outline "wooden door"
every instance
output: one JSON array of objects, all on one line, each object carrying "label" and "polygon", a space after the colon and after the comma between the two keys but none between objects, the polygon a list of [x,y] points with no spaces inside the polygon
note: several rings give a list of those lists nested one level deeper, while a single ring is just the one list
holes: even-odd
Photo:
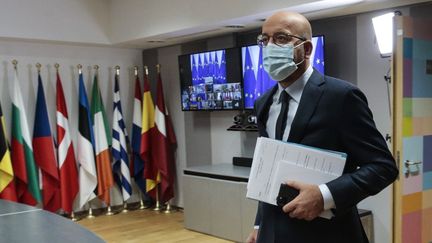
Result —
[{"label": "wooden door", "polygon": [[400,175],[394,187],[394,212],[393,243],[432,243],[432,237],[432,26],[432,19],[417,19],[408,17],[396,16],[395,21],[395,44],[393,58],[393,151],[400,170]]}]

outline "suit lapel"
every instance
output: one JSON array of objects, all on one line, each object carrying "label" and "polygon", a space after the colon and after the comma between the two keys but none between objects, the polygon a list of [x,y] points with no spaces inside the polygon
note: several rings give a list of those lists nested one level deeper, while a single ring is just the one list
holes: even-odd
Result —
[{"label": "suit lapel", "polygon": [[266,93],[261,97],[260,102],[256,103],[257,120],[259,131],[259,135],[261,136],[268,137],[268,135],[266,129],[266,124],[268,117],[268,112],[273,100],[273,96],[276,92],[278,88],[278,87],[277,83],[272,89],[271,91]]},{"label": "suit lapel", "polygon": [[323,89],[321,86],[324,82],[324,77],[315,70],[314,70],[304,89],[296,114],[292,123],[288,141],[298,143],[300,142],[303,136],[305,130],[311,118],[322,95]]}]

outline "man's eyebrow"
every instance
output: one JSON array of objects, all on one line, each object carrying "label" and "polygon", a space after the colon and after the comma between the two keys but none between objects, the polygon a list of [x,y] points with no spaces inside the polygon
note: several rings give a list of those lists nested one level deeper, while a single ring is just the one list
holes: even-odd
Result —
[{"label": "man's eyebrow", "polygon": [[[294,35],[287,31],[277,31],[272,34],[274,35],[279,34],[292,35]],[[264,33],[260,33],[263,35],[269,36],[269,34],[262,32]]]}]

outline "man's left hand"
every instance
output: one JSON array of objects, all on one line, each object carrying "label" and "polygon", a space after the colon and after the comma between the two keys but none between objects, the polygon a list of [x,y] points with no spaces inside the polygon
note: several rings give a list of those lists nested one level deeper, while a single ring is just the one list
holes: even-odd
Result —
[{"label": "man's left hand", "polygon": [[324,209],[324,203],[322,195],[318,185],[302,183],[297,181],[290,181],[286,184],[299,190],[299,195],[294,199],[290,202],[283,206],[283,211],[293,218],[302,219],[310,221],[314,219],[319,216]]}]

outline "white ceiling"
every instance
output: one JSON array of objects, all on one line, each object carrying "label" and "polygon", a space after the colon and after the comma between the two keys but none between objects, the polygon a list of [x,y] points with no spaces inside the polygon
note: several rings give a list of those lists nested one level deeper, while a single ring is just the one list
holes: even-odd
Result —
[{"label": "white ceiling", "polygon": [[[19,0],[4,0],[0,9],[0,39],[50,43],[60,43],[86,45],[111,46],[145,49],[176,44],[234,32],[246,31],[258,28],[262,25],[262,21],[276,11],[285,10],[296,11],[302,13],[311,20],[352,14],[390,8],[431,1],[419,0]],[[241,26],[243,28],[226,28],[231,25]]]},{"label": "white ceiling", "polygon": [[[429,1],[421,0],[305,0],[301,1],[295,0],[286,1],[278,0],[187,0],[177,1],[163,0],[155,1],[125,0],[121,1],[111,0],[112,21],[112,43],[121,46],[148,48],[171,45],[212,36],[258,28],[262,24],[262,20],[266,18],[276,11],[285,10],[290,10],[302,13],[311,20],[346,15],[413,4]],[[238,25],[243,27],[237,29],[227,28],[228,25]],[[122,18],[125,14],[129,14],[129,19]],[[113,14],[115,11],[118,15]]]}]

